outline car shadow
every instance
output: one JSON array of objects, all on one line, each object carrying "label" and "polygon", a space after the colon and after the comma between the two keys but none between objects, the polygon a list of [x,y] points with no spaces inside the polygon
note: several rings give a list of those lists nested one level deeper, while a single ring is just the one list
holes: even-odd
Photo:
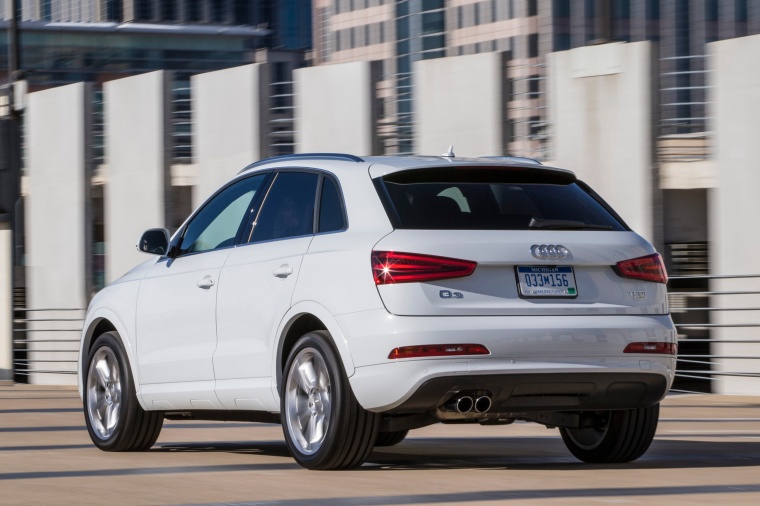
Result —
[{"label": "car shadow", "polygon": [[710,441],[655,439],[648,451],[639,460],[624,464],[587,464],[576,459],[566,448],[559,436],[553,437],[473,438],[409,438],[397,446],[386,448],[376,448],[362,470],[384,469],[388,470],[411,469],[463,469],[474,468],[522,470],[577,470],[580,466],[584,469],[657,469],[745,467],[760,466],[760,442],[734,441]]},{"label": "car shadow", "polygon": [[[360,469],[365,472],[388,470],[487,469],[524,470],[633,469],[716,468],[760,466],[760,442],[734,441],[699,441],[691,439],[656,439],[646,454],[636,461],[624,464],[587,464],[579,461],[570,454],[559,436],[542,437],[466,438],[420,438],[410,437],[394,447],[376,448]],[[217,452],[290,458],[291,454],[282,441],[240,442],[216,443],[158,443],[149,452]]]}]

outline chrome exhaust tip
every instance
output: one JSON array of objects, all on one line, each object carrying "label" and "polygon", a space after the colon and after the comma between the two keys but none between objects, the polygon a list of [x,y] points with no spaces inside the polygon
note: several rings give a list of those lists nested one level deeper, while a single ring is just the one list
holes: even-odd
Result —
[{"label": "chrome exhaust tip", "polygon": [[460,413],[466,413],[470,412],[473,408],[474,404],[472,397],[468,396],[462,396],[456,400],[455,405],[456,411]]},{"label": "chrome exhaust tip", "polygon": [[474,407],[475,411],[479,413],[483,413],[487,411],[491,408],[492,402],[490,397],[486,396],[481,396],[476,399],[474,403]]}]

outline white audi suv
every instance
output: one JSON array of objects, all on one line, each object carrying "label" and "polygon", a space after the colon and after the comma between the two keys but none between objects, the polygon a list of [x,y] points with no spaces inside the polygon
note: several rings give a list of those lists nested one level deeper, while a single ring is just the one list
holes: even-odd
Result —
[{"label": "white audi suv", "polygon": [[301,154],[271,158],[248,166],[201,205],[171,237],[165,229],[148,229],[138,241],[138,250],[154,255],[97,294],[89,306],[82,336],[78,376],[88,432],[95,446],[107,451],[140,451],[153,446],[165,419],[200,419],[281,423],[287,446],[299,464],[310,469],[352,468],[363,464],[375,446],[399,444],[410,430],[439,422],[488,425],[527,421],[558,428],[569,451],[584,462],[627,462],[642,456],[655,436],[660,402],[672,384],[678,343],[667,303],[665,267],[651,244],[631,230],[597,194],[571,172],[516,158],[364,157],[341,154]]}]

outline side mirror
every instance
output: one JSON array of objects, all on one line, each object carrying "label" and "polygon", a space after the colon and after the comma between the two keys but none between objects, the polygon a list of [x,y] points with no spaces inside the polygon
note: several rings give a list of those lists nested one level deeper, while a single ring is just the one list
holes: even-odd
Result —
[{"label": "side mirror", "polygon": [[149,229],[142,234],[136,246],[139,251],[152,254],[161,255],[167,255],[170,240],[168,230],[164,228],[155,228],[153,229]]}]

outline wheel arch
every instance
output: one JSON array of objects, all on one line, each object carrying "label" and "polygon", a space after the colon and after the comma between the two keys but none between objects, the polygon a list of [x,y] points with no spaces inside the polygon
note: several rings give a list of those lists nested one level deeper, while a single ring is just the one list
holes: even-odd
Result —
[{"label": "wheel arch", "polygon": [[312,301],[295,304],[283,318],[277,333],[278,341],[275,350],[273,377],[275,381],[273,387],[275,395],[279,398],[279,387],[282,380],[283,370],[290,351],[300,337],[309,332],[317,330],[326,330],[330,335],[333,344],[340,358],[347,376],[351,377],[354,372],[354,364],[347,341],[339,325],[330,312],[320,304]]},{"label": "wheel arch", "polygon": [[[84,376],[87,358],[94,342],[99,336],[105,332],[114,331],[118,334],[118,338],[127,355],[127,361],[131,370],[132,376],[136,391],[139,391],[139,375],[136,366],[136,351],[133,346],[133,344],[128,338],[128,334],[125,326],[114,312],[104,308],[101,308],[88,314],[83,330],[80,346],[78,365],[77,378],[80,396],[83,397],[84,381]],[[142,402],[139,395],[138,400]]]}]

